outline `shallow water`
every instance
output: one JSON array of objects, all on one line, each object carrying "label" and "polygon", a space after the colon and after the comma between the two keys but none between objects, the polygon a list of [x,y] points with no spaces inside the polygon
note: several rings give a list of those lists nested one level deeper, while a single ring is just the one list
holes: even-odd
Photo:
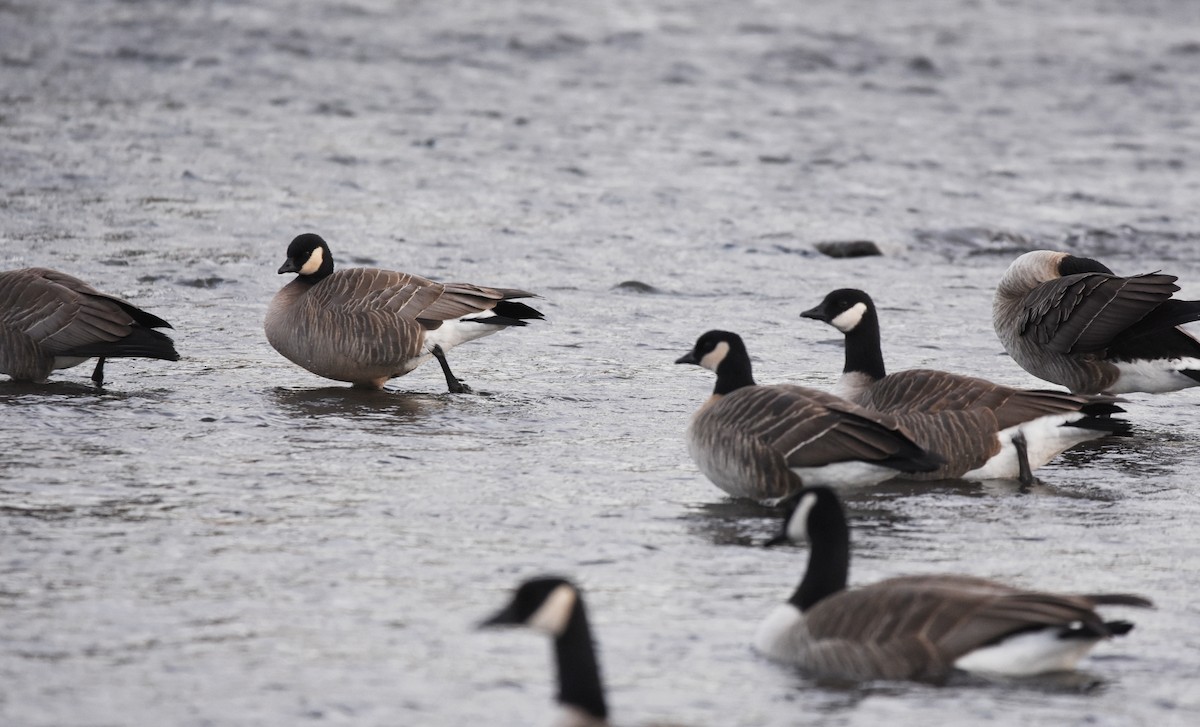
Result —
[{"label": "shallow water", "polygon": [[[878,299],[892,367],[936,366],[1026,386],[1038,383],[1005,358],[989,326],[991,289],[1009,260],[1024,249],[1053,246],[1100,257],[1120,273],[1164,270],[1180,276],[1184,296],[1200,298],[1199,52],[1194,3],[1036,2],[787,3],[313,2],[0,2],[0,269],[45,264],[83,277],[172,321],[182,362],[111,361],[102,394],[88,386],[89,366],[59,373],[48,387],[0,382],[0,723],[13,726],[546,723],[554,692],[547,646],[533,634],[474,631],[519,579],[546,571],[571,575],[586,588],[614,713],[623,724],[665,718],[696,725],[1194,724],[1200,717],[1200,561],[1196,392],[1133,399],[1134,438],[1077,451],[1038,472],[1043,482],[1026,493],[1007,483],[886,484],[848,497],[855,533],[854,583],[906,572],[963,571],[1038,588],[1145,593],[1157,603],[1128,637],[1098,648],[1077,676],[1026,683],[825,685],[760,660],[747,646],[758,620],[789,593],[804,564],[804,550],[757,548],[777,527],[771,511],[723,497],[689,462],[681,432],[712,384],[710,373],[671,364],[707,328],[737,329],[748,341],[760,381],[831,385],[842,360],[834,330],[797,317],[833,287],[862,286]],[[293,367],[267,346],[260,326],[288,240],[307,229],[324,233],[339,261],[540,291],[549,321],[455,349],[450,363],[482,395],[449,396],[434,365],[397,380],[384,395],[348,391]],[[812,252],[817,241],[871,238],[886,251],[883,258],[835,261]]]}]

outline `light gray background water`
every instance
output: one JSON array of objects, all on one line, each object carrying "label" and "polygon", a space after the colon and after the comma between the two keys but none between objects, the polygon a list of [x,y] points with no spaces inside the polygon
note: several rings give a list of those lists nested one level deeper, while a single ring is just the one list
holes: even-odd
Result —
[{"label": "light gray background water", "polygon": [[[576,578],[587,590],[615,716],[624,724],[668,718],[695,725],[1061,724],[1194,725],[1200,718],[1200,566],[1197,392],[1134,400],[1137,437],[1062,458],[1027,495],[1006,484],[888,485],[850,498],[855,537],[854,583],[909,572],[962,571],[1041,588],[1144,593],[1158,603],[1128,638],[1099,647],[1078,678],[1023,684],[822,686],[756,657],[747,646],[757,621],[795,586],[806,551],[754,548],[776,528],[770,511],[729,500],[694,470],[681,439],[689,415],[711,389],[711,374],[671,364],[706,328],[727,327],[747,337],[761,382],[833,383],[842,357],[834,331],[797,316],[835,286],[864,286],[882,306],[886,353],[893,367],[935,366],[1026,386],[1038,384],[1003,356],[989,324],[991,289],[1008,262],[1024,248],[1055,247],[1098,256],[1123,274],[1162,269],[1180,276],[1184,296],[1199,297],[1200,6],[1186,0],[824,2],[522,1],[169,2],[0,0],[0,269],[44,264],[83,277],[172,321],[182,362],[112,361],[106,391],[94,393],[81,366],[44,388],[0,382],[0,724],[21,727],[125,725],[526,725],[547,721],[553,688],[547,645],[535,635],[473,631],[521,578],[553,570]],[[488,396],[446,396],[438,368],[428,365],[375,395],[335,387],[289,364],[268,347],[260,326],[288,240],[303,230],[323,233],[340,261],[540,291],[549,321],[473,343],[450,354],[458,375]],[[813,254],[816,241],[871,238],[885,257],[838,261]],[[654,294],[617,287],[629,279],[653,285]]]}]

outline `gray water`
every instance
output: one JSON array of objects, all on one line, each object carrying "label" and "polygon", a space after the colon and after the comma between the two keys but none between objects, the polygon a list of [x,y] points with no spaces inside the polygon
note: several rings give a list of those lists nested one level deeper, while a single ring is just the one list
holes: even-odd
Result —
[{"label": "gray water", "polygon": [[[1021,250],[1047,246],[1097,256],[1123,274],[1161,269],[1180,276],[1183,296],[1200,297],[1200,41],[1200,7],[1191,2],[924,0],[909,2],[454,1],[196,2],[0,0],[0,270],[44,264],[80,276],[173,322],[181,362],[111,361],[102,394],[87,383],[90,366],[59,372],[50,386],[0,384],[0,725],[19,727],[139,725],[522,725],[548,722],[554,688],[547,644],[536,634],[474,631],[522,577],[566,573],[586,589],[615,718],[626,725],[664,718],[691,725],[1194,725],[1200,718],[1200,518],[1197,392],[1131,399],[1136,436],[1060,457],[1029,493],[1007,483],[886,484],[848,497],[854,530],[853,583],[904,573],[956,571],[1062,591],[1132,591],[1155,599],[1156,611],[1112,613],[1138,622],[1130,636],[1098,647],[1076,676],[1017,683],[824,685],[756,657],[748,645],[757,621],[792,590],[807,557],[803,548],[757,548],[776,528],[774,512],[727,498],[694,470],[681,439],[689,416],[711,389],[710,373],[672,364],[706,328],[736,329],[747,339],[760,381],[832,385],[842,355],[835,331],[797,316],[835,286],[862,286],[878,299],[892,368],[934,366],[1019,385],[1039,385],[1004,356],[990,328],[991,288]],[[353,392],[294,367],[268,347],[260,326],[288,240],[304,230],[323,233],[340,262],[539,291],[548,321],[456,348],[450,363],[481,395],[448,396],[436,366],[425,366],[380,393]],[[813,252],[818,241],[873,239],[884,257],[836,261]]]}]

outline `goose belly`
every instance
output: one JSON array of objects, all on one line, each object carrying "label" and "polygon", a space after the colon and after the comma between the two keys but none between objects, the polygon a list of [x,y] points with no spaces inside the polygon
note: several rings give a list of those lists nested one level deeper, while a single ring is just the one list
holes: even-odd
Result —
[{"label": "goose belly", "polygon": [[[426,351],[431,351],[436,346],[440,346],[445,351],[466,342],[498,332],[507,326],[486,323],[486,319],[495,315],[489,311],[484,313],[443,321],[439,327],[425,332],[423,347]],[[428,356],[421,358],[422,362]]]}]

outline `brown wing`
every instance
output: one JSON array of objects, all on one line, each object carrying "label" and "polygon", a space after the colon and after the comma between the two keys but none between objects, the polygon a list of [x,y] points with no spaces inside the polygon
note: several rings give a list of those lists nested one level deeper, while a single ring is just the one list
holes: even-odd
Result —
[{"label": "brown wing", "polygon": [[129,335],[135,320],[126,309],[130,304],[100,293],[78,278],[50,269],[31,268],[7,273],[0,287],[0,310],[4,310],[7,324],[25,334],[47,354],[58,355],[99,342],[112,342]]},{"label": "brown wing", "polygon": [[721,402],[731,418],[744,423],[743,430],[747,435],[780,454],[789,467],[815,467],[844,461],[890,462],[899,458],[920,457],[924,453],[888,415],[877,415],[825,392],[791,385],[745,387],[725,397]]},{"label": "brown wing", "polygon": [[879,673],[892,678],[933,676],[946,672],[960,656],[1008,635],[1031,627],[1061,625],[1082,622],[1104,634],[1105,625],[1093,609],[1096,602],[1085,596],[1061,595],[1022,590],[987,580],[962,576],[944,575],[895,578],[831,596],[810,609],[805,618],[806,627],[823,652],[826,659],[842,659],[847,673]]},{"label": "brown wing", "polygon": [[1018,326],[1019,333],[1059,353],[1067,354],[1103,350],[1120,333],[1147,315],[1178,291],[1175,276],[1153,273],[1125,278],[1102,273],[1082,273],[1063,277],[1040,285],[1027,294],[1024,300],[1024,312]]}]

